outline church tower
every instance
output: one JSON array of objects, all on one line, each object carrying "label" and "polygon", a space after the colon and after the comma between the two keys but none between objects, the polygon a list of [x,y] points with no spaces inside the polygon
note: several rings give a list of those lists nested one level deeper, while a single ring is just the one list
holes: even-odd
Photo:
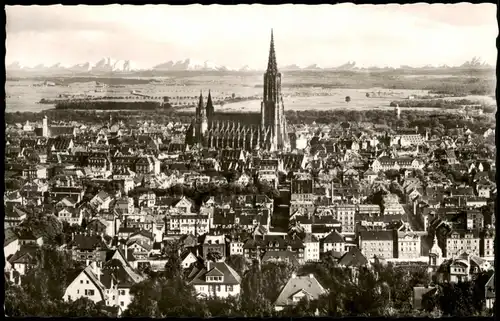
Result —
[{"label": "church tower", "polygon": [[43,137],[47,137],[49,136],[48,131],[48,119],[46,115],[45,115],[42,121],[42,135]]},{"label": "church tower", "polygon": [[201,91],[200,93],[199,102],[197,108],[196,107],[195,120],[195,131],[194,129],[195,137],[195,142],[198,144],[203,144],[203,139],[208,128],[208,124],[207,115],[203,101],[203,97]]},{"label": "church tower", "polygon": [[270,128],[271,134],[271,150],[283,149],[285,146],[286,138],[286,125],[284,117],[284,109],[281,91],[281,74],[278,70],[274,45],[273,32],[271,29],[271,41],[267,69],[264,75],[263,96],[263,100],[261,104],[261,130],[265,131],[268,128]]},{"label": "church tower", "polygon": [[208,95],[207,99],[206,110],[206,115],[209,120],[211,120],[214,113],[214,108],[211,96],[211,94],[210,89]]}]

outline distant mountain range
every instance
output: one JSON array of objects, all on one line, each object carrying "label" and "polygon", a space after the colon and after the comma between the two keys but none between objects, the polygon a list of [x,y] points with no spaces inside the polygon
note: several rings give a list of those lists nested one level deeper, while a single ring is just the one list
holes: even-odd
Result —
[{"label": "distant mountain range", "polygon": [[[18,73],[27,74],[35,76],[49,75],[94,74],[98,75],[107,74],[133,74],[139,72],[157,72],[180,71],[220,71],[255,72],[264,70],[253,69],[246,65],[240,68],[235,69],[209,61],[197,61],[190,58],[178,61],[169,61],[156,65],[152,68],[140,69],[131,60],[121,60],[105,57],[94,64],[87,62],[69,66],[58,63],[51,66],[47,66],[42,64],[32,67],[23,66],[18,61],[6,66],[7,73]],[[447,65],[435,66],[428,65],[423,67],[412,67],[407,65],[403,65],[397,68],[391,67],[359,67],[354,60],[336,67],[322,67],[317,64],[313,64],[306,67],[301,67],[295,64],[283,66],[279,68],[282,71],[319,71],[323,70],[328,71],[351,71],[374,70],[405,69],[409,70],[430,69],[467,68],[493,68],[478,57],[475,57],[459,66],[451,67]]]}]

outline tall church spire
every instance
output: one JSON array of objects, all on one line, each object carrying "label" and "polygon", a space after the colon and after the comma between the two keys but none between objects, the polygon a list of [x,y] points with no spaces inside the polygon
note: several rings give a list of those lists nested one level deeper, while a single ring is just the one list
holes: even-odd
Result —
[{"label": "tall church spire", "polygon": [[212,117],[214,110],[213,101],[212,103],[211,93],[209,89],[208,98],[207,96],[206,113],[207,117]]},{"label": "tall church spire", "polygon": [[203,106],[203,98],[202,93],[200,90],[199,102],[198,106],[202,108]]},{"label": "tall church spire", "polygon": [[274,44],[273,29],[271,29],[271,36],[270,49],[268,63],[267,72],[277,73],[278,69],[277,66],[276,55],[275,53]]}]

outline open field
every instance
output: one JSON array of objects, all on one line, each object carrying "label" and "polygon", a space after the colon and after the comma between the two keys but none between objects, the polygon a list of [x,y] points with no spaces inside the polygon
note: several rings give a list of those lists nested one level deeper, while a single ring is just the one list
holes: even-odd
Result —
[{"label": "open field", "polygon": [[[221,108],[233,111],[238,111],[243,109],[260,110],[259,100],[261,99],[263,78],[261,73],[207,73],[185,72],[161,77],[111,78],[83,77],[45,78],[55,82],[56,86],[39,86],[44,82],[44,78],[29,79],[11,79],[6,82],[6,112],[27,111],[40,111],[54,107],[49,104],[37,104],[41,99],[78,98],[86,97],[114,99],[133,101],[145,101],[140,95],[152,96],[146,100],[161,101],[163,96],[168,96],[173,107],[180,108],[197,102],[199,94],[203,91],[205,98],[210,89],[214,102],[221,101],[232,96],[255,99],[255,103],[248,101],[226,105]],[[341,72],[315,71],[292,71],[283,73],[282,82],[285,108],[292,110],[343,108],[369,109],[374,108],[388,108],[390,101],[405,99],[410,95],[425,95],[432,91],[453,91],[465,94],[475,93],[479,96],[494,94],[495,82],[494,71],[454,72],[447,71],[440,74],[430,74],[406,71],[380,71],[376,72],[348,71]],[[347,95],[352,99],[349,103],[344,102]],[[371,97],[366,97],[367,92]]]}]

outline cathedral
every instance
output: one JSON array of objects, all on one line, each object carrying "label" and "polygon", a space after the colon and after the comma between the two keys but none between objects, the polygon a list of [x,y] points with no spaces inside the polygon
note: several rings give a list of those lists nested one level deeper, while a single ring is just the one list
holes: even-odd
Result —
[{"label": "cathedral", "polygon": [[248,150],[249,151],[259,149],[271,151],[288,150],[290,146],[281,91],[281,73],[278,71],[272,30],[267,70],[264,74],[263,81],[263,96],[260,113],[215,113],[210,92],[208,94],[206,105],[201,93],[197,107],[194,120],[188,133],[187,141],[194,145],[210,149],[222,149],[227,148]]}]

